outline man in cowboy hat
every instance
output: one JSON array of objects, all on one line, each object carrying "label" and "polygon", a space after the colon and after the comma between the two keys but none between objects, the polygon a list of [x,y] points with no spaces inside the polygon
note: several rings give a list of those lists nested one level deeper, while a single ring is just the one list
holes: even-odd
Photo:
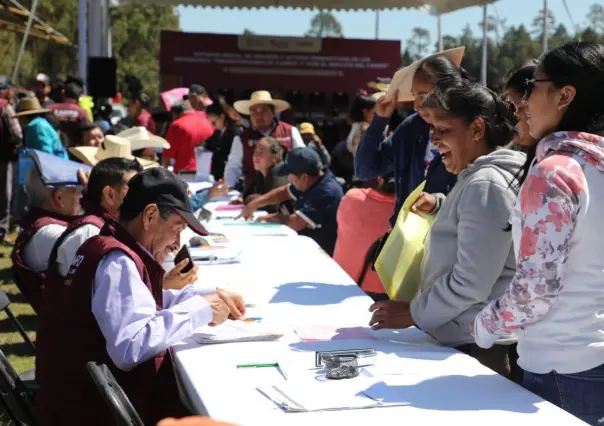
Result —
[{"label": "man in cowboy hat", "polygon": [[130,141],[132,153],[135,157],[141,158],[150,161],[157,162],[158,158],[156,152],[157,149],[169,149],[170,145],[166,139],[155,135],[148,131],[145,127],[138,126],[123,131],[117,134],[118,137],[124,138]]},{"label": "man in cowboy hat", "polygon": [[45,115],[49,113],[49,109],[42,108],[37,97],[26,97],[21,99],[17,107],[14,117],[18,118],[24,135],[24,144],[27,148],[36,149],[68,160],[67,152],[61,141],[57,132],[47,119]]},{"label": "man in cowboy hat", "polygon": [[235,186],[243,175],[246,186],[250,184],[254,176],[253,155],[255,144],[264,137],[269,136],[277,138],[288,152],[297,147],[305,147],[305,144],[297,128],[278,120],[276,114],[291,107],[286,101],[273,99],[268,91],[257,91],[252,93],[250,100],[242,100],[235,102],[234,107],[241,114],[249,115],[251,119],[251,127],[244,130],[240,136],[235,136],[225,168],[225,179],[228,186]]},{"label": "man in cowboy hat", "polygon": [[[131,144],[129,140],[122,137],[111,135],[107,135],[101,145],[96,147],[90,146],[81,146],[69,148],[69,152],[79,160],[88,165],[94,166],[99,162],[107,158],[115,157],[129,159],[135,159],[134,155],[132,153]],[[136,159],[144,168],[157,167],[158,163],[140,158]]]},{"label": "man in cowboy hat", "polygon": [[129,190],[120,208],[120,221],[108,221],[100,234],[86,241],[80,248],[62,285],[49,287],[43,297],[55,302],[53,326],[46,328],[44,351],[39,351],[36,370],[42,372],[37,402],[37,408],[41,425],[74,425],[103,426],[112,423],[111,415],[86,371],[86,363],[93,360],[107,365],[147,425],[152,425],[166,416],[181,417],[186,411],[180,402],[169,351],[170,346],[192,335],[195,329],[203,325],[219,325],[229,317],[240,320],[245,313],[245,305],[241,297],[209,286],[191,285],[179,291],[163,290],[164,269],[161,264],[175,245],[180,245],[180,234],[187,227],[204,236],[207,232],[194,215],[187,197],[187,186],[170,171],[157,167],[140,172],[129,181]]}]

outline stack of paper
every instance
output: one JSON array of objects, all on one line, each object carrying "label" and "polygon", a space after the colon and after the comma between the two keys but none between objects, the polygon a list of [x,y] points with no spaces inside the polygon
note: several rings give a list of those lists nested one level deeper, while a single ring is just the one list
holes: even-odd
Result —
[{"label": "stack of paper", "polygon": [[216,327],[203,326],[197,329],[193,335],[193,339],[197,342],[203,344],[213,344],[243,342],[266,341],[276,340],[282,337],[282,334],[269,330],[260,323],[236,321],[228,321],[221,325]]},{"label": "stack of paper", "polygon": [[318,385],[298,382],[293,382],[270,386],[259,387],[258,390],[286,412],[306,412],[339,410],[372,408],[381,406],[380,402],[369,398],[362,393],[339,386],[335,387],[328,384],[322,384]]}]

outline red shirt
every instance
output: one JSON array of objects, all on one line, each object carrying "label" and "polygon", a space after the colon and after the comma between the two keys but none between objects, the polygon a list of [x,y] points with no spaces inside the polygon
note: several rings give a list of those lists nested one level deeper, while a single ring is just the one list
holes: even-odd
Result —
[{"label": "red shirt", "polygon": [[144,108],[139,115],[139,116],[134,118],[133,122],[135,126],[140,126],[144,127],[153,134],[156,134],[156,124],[153,119],[151,114]]},{"label": "red shirt", "polygon": [[174,121],[169,128],[166,134],[166,138],[172,148],[163,151],[163,157],[168,158],[175,159],[174,172],[177,173],[184,170],[189,171],[196,171],[197,163],[193,149],[212,136],[214,132],[214,128],[207,118],[204,112],[192,112],[186,113]]},{"label": "red shirt", "polygon": [[[368,249],[376,240],[384,235],[390,228],[389,219],[393,212],[396,199],[394,195],[387,195],[370,188],[364,189],[353,188],[342,199],[337,213],[338,231],[338,236],[333,257],[336,262],[346,271],[353,280],[357,281],[360,275]],[[386,293],[377,273],[370,268],[366,274],[364,281],[361,286],[363,290],[373,293]]]},{"label": "red shirt", "polygon": [[79,106],[76,100],[72,99],[65,99],[63,103],[49,104],[46,108],[52,111],[60,127],[60,129],[69,139],[70,146],[75,146],[80,145],[80,127],[82,124],[90,122],[90,118],[87,112]]}]

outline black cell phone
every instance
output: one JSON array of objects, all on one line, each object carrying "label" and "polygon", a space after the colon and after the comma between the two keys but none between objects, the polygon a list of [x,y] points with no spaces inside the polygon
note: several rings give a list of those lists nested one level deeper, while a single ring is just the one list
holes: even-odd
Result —
[{"label": "black cell phone", "polygon": [[179,264],[182,260],[189,259],[189,262],[181,272],[182,274],[189,272],[194,266],[193,258],[192,258],[188,249],[187,245],[183,245],[183,246],[178,253],[174,259],[174,261],[175,265]]}]

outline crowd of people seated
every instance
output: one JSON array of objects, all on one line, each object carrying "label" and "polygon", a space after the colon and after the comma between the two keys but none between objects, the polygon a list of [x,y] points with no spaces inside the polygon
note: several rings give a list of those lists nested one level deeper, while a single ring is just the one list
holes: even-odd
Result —
[{"label": "crowd of people seated", "polygon": [[[35,375],[40,387],[37,407],[41,425],[109,424],[108,415],[87,375],[84,364],[92,359],[108,365],[144,419],[152,425],[163,418],[188,415],[177,397],[176,382],[169,364],[169,346],[191,335],[196,326],[242,318],[246,307],[241,297],[197,280],[197,267],[183,274],[187,260],[165,274],[161,263],[181,245],[180,232],[187,226],[200,235],[208,234],[193,213],[236,187],[241,195],[229,202],[241,205],[241,219],[283,224],[317,242],[372,299],[370,327],[377,330],[416,326],[442,344],[457,349],[594,426],[604,417],[604,406],[599,401],[604,360],[601,313],[604,296],[599,286],[604,257],[596,226],[604,183],[604,46],[581,41],[558,47],[510,71],[498,93],[475,82],[460,66],[464,48],[438,52],[399,70],[403,83],[370,95],[362,89],[351,105],[348,138],[327,143],[311,121],[296,127],[280,119],[290,104],[261,89],[230,107],[222,100],[214,102],[202,85],[192,85],[187,96],[171,107],[172,122],[161,136],[149,110],[149,97],[140,91],[129,100],[130,117],[114,127],[93,119],[79,104],[82,83],[73,78],[64,84],[57,103],[50,99],[49,79],[42,75],[35,82],[33,95],[13,103],[9,79],[0,76],[0,106],[10,119],[0,137],[12,142],[10,150],[0,152],[8,180],[21,163],[14,161],[29,149],[43,151],[66,163],[92,167],[90,173],[79,172],[79,185],[50,187],[43,178],[43,164],[32,168],[12,196],[20,202],[19,231],[12,257],[17,283],[39,316]],[[406,301],[390,294],[374,265],[404,213],[431,219],[425,240],[416,295]],[[213,186],[193,195],[181,178],[199,173],[198,157],[211,151]],[[205,419],[188,419],[181,424],[204,424]],[[9,197],[0,204],[6,214],[11,205]],[[414,113],[403,113],[411,101]],[[170,418],[162,424],[180,424]]]}]

